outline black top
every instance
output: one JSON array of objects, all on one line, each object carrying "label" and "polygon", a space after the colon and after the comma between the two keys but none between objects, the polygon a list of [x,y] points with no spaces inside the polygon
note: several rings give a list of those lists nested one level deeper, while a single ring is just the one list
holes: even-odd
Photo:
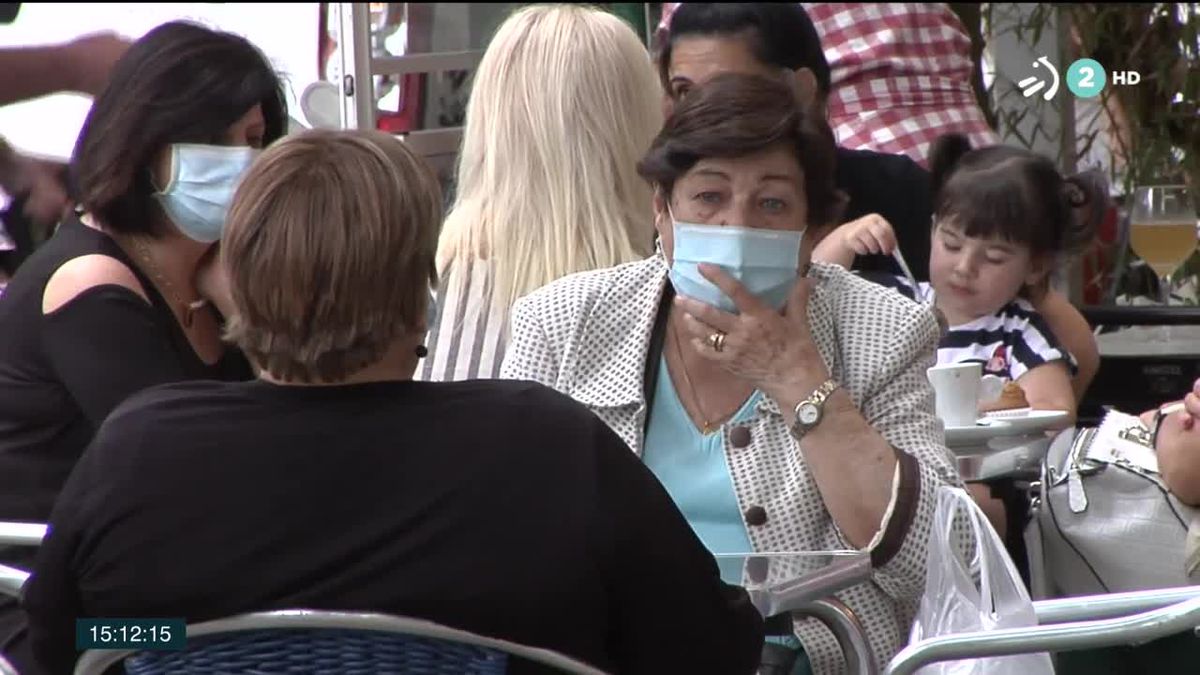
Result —
[{"label": "black top", "polygon": [[157,387],[132,397],[106,421],[64,488],[24,597],[32,642],[42,666],[26,672],[71,672],[76,617],[183,617],[195,623],[244,612],[296,608],[377,611],[426,619],[453,627],[557,651],[617,673],[753,673],[762,651],[762,621],[742,589],[721,583],[717,565],[660,484],[614,432],[582,405],[540,384],[514,381],[469,381],[449,383],[393,382],[323,387],[285,387],[264,383],[188,382]]},{"label": "black top", "polygon": [[[191,379],[248,379],[254,376],[243,356],[231,349],[216,366],[207,366],[196,354],[164,299],[110,237],[71,218],[21,266],[0,299],[0,520],[45,522],[61,485],[104,417],[129,395],[152,385]],[[120,285],[104,285],[91,288],[49,315],[42,314],[42,298],[47,281],[64,262],[87,254],[103,254],[121,261],[133,271],[152,303]],[[0,560],[19,561],[12,550],[0,551]]]},{"label": "black top", "polygon": [[[851,198],[841,221],[848,222],[871,213],[878,213],[890,223],[895,231],[901,253],[918,281],[927,281],[931,239],[932,191],[931,178],[928,172],[906,155],[886,154],[863,150],[853,150],[837,147],[835,184]],[[891,256],[857,256],[852,269],[865,272],[904,273]]]}]

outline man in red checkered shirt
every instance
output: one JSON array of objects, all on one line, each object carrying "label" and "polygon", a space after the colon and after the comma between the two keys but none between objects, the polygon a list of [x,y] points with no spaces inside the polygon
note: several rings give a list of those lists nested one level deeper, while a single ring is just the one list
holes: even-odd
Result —
[{"label": "man in red checkered shirt", "polygon": [[[830,71],[830,89],[826,103],[829,121],[840,147],[906,155],[926,168],[929,145],[940,135],[953,132],[967,135],[974,148],[997,144],[1000,140],[987,123],[971,88],[972,65],[969,35],[956,14],[945,3],[800,3],[817,29]],[[665,3],[658,33],[660,42],[665,38],[671,17],[679,3]]]},{"label": "man in red checkered shirt", "polygon": [[999,140],[979,109],[971,84],[970,37],[956,14],[945,3],[801,3],[818,31],[831,71],[832,88],[828,103],[829,118],[840,146],[906,154],[925,167],[930,144],[939,136],[950,132],[966,134],[974,148],[997,144]]}]

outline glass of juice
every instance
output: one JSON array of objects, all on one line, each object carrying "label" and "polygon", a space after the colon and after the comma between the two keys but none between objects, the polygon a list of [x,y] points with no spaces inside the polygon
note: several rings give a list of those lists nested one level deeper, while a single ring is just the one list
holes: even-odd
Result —
[{"label": "glass of juice", "polygon": [[1130,241],[1134,252],[1153,269],[1160,279],[1159,287],[1161,302],[1168,306],[1172,287],[1172,274],[1191,256],[1197,245],[1198,223],[1196,206],[1191,192],[1185,185],[1157,185],[1135,187],[1130,213]]}]

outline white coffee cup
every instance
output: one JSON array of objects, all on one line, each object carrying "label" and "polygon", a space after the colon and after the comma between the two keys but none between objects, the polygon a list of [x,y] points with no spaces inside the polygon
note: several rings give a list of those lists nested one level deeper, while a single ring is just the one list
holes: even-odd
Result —
[{"label": "white coffee cup", "polygon": [[978,406],[981,399],[988,400],[998,397],[1003,387],[1003,380],[993,375],[983,376],[981,363],[959,363],[935,366],[927,370],[927,376],[935,391],[936,413],[947,427],[974,426],[979,416]]}]

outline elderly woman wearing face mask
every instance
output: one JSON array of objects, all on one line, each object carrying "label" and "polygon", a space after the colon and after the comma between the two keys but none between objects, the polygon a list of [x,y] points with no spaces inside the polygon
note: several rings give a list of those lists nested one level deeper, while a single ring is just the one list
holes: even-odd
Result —
[{"label": "elderly woman wearing face mask", "polygon": [[[213,303],[226,304],[210,262],[234,188],[259,148],[282,136],[287,118],[280,81],[261,52],[243,38],[182,22],[158,26],[132,45],[114,68],[109,87],[96,98],[81,132],[73,160],[82,213],[63,222],[53,237],[23,264],[0,300],[0,463],[0,520],[44,522],[74,463],[108,413],[130,395],[155,384],[192,379],[249,379],[253,374],[244,358],[221,343],[222,317]],[[29,551],[0,550],[0,561],[27,567]]]},{"label": "elderly woman wearing face mask", "polygon": [[[660,252],[643,261],[567,277],[521,299],[513,310],[512,341],[501,375],[546,383],[586,404],[625,440],[662,481],[705,544],[716,553],[861,549],[871,551],[873,580],[838,595],[864,620],[876,660],[882,665],[901,647],[924,585],[927,538],[938,486],[961,484],[942,439],[925,370],[932,365],[940,329],[931,312],[836,267],[808,261],[813,243],[836,222],[843,197],[834,187],[834,147],[829,129],[797,107],[786,83],[759,76],[721,75],[684,97],[640,164],[639,171],[654,185]],[[798,638],[814,672],[838,672],[844,665],[831,633],[815,620],[782,626]]]}]

